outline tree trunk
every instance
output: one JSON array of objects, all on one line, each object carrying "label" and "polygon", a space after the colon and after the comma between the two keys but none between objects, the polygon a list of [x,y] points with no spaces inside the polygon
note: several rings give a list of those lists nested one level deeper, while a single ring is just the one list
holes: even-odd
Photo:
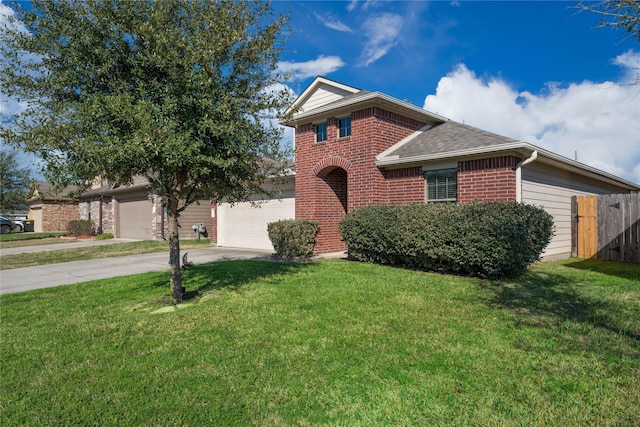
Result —
[{"label": "tree trunk", "polygon": [[169,208],[167,214],[168,234],[170,258],[169,262],[171,270],[171,295],[174,302],[178,303],[182,302],[182,282],[180,264],[180,251],[179,242],[178,219],[176,208],[177,203],[169,203]]}]

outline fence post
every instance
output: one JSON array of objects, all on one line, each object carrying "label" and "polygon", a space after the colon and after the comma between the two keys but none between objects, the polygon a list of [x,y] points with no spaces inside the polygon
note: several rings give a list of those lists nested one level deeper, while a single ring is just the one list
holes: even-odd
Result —
[{"label": "fence post", "polygon": [[579,222],[577,196],[571,196],[571,257],[578,257],[578,220]]}]

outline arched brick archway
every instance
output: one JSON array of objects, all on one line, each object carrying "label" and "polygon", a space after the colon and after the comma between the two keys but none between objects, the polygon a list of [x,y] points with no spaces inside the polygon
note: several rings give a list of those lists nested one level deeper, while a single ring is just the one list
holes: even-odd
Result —
[{"label": "arched brick archway", "polygon": [[317,176],[331,172],[335,167],[340,168],[348,172],[351,167],[351,162],[341,157],[337,156],[331,156],[324,158],[314,165],[313,170],[313,174]]},{"label": "arched brick archway", "polygon": [[315,248],[316,252],[322,253],[346,250],[346,246],[342,240],[339,230],[339,222],[348,213],[348,170],[351,164],[344,159],[338,157],[324,158],[312,168],[317,180],[315,199],[315,218],[320,225]]}]

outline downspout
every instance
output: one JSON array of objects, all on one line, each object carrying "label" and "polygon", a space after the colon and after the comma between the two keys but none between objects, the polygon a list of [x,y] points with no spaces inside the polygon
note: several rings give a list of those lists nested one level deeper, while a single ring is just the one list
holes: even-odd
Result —
[{"label": "downspout", "polygon": [[521,167],[536,160],[538,155],[538,151],[534,150],[531,156],[517,164],[515,168],[516,176],[516,202],[521,203],[522,201],[522,174]]}]

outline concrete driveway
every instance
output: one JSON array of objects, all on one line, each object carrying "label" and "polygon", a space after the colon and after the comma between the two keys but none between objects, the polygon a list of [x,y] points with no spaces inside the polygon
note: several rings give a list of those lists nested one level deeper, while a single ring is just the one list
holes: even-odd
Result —
[{"label": "concrete driveway", "polygon": [[[100,279],[104,279],[154,271],[168,270],[168,252],[155,253],[109,258],[53,264],[0,271],[0,294],[5,294],[77,283]],[[196,264],[227,260],[242,259],[269,259],[271,255],[270,251],[217,247],[200,248],[184,250],[180,253],[188,252],[188,260]],[[73,249],[68,246],[76,243],[40,247],[40,251],[46,250]],[[8,255],[22,248],[13,248],[0,251],[2,255]],[[38,251],[37,247],[28,247],[30,252]],[[87,242],[77,242],[84,246],[92,244]],[[90,241],[94,244],[100,244],[105,241]]]}]

